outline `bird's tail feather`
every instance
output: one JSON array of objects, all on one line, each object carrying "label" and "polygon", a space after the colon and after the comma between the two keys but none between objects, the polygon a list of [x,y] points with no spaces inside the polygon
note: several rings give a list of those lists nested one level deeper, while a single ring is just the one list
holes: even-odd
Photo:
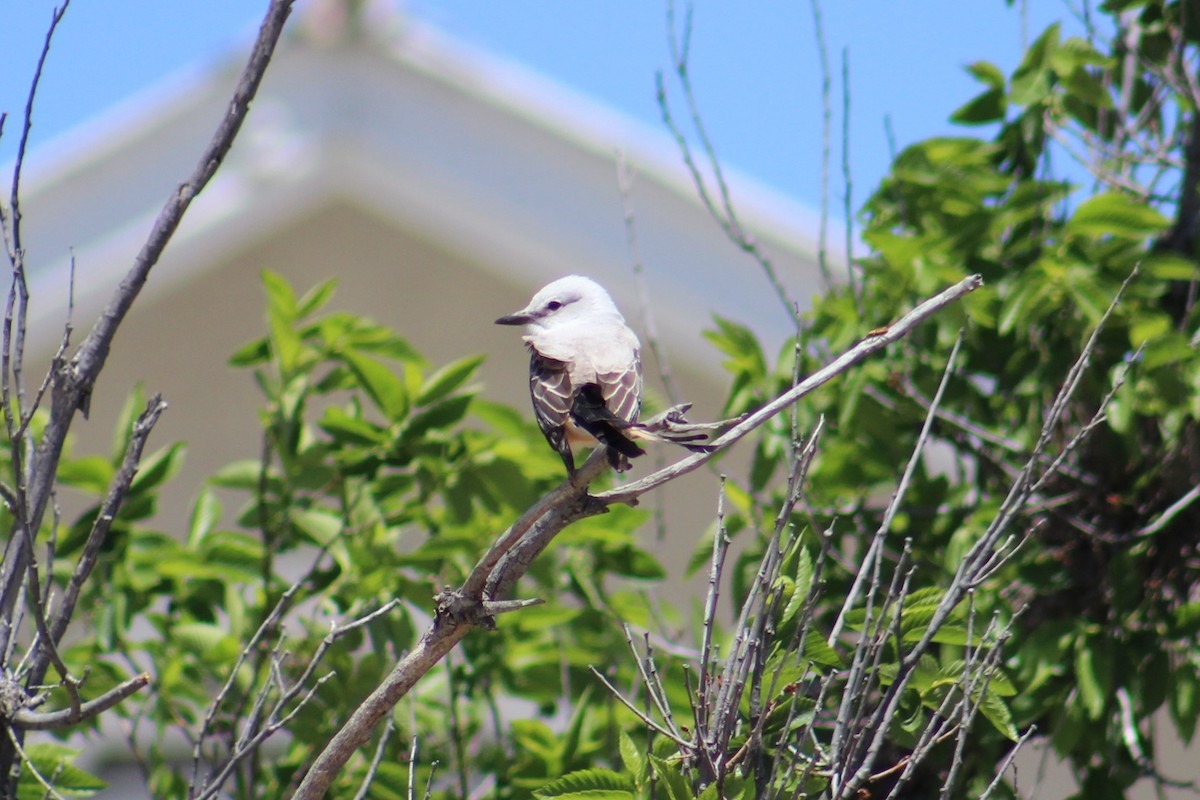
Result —
[{"label": "bird's tail feather", "polygon": [[691,403],[684,403],[673,407],[643,422],[632,424],[628,433],[631,437],[651,441],[666,442],[682,446],[691,451],[706,453],[717,449],[711,442],[739,420],[726,420],[710,423],[694,423],[687,420],[686,413],[691,407]]},{"label": "bird's tail feather", "polygon": [[593,384],[587,384],[576,396],[571,409],[571,416],[577,426],[590,434],[607,447],[607,453],[610,463],[617,472],[623,471],[629,467],[628,459],[642,455],[646,452],[628,436],[632,424],[612,413],[607,407],[598,387]]}]

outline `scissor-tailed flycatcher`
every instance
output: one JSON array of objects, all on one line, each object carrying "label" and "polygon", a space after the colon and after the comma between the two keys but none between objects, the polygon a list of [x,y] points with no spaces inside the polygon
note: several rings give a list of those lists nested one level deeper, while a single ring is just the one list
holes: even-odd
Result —
[{"label": "scissor-tailed flycatcher", "polygon": [[618,472],[628,468],[628,459],[645,453],[635,440],[672,441],[695,450],[709,450],[707,446],[686,444],[705,436],[670,437],[650,431],[636,423],[641,404],[642,372],[638,340],[603,287],[588,278],[574,275],[554,281],[539,291],[524,310],[496,319],[496,325],[526,325],[524,340],[531,351],[530,386],[536,421],[552,447],[560,454],[570,474],[575,473],[571,444],[597,440],[606,446],[609,461]]}]

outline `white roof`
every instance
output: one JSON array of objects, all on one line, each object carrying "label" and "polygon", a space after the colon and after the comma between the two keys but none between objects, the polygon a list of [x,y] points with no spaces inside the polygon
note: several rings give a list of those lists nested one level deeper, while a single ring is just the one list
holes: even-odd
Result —
[{"label": "white roof", "polygon": [[[639,247],[660,330],[668,341],[680,336],[694,342],[711,309],[781,340],[791,328],[759,267],[729,242],[701,207],[674,144],[664,133],[648,129],[515,64],[464,46],[427,27],[412,25],[386,45],[365,39],[322,46],[293,37],[280,47],[238,142],[213,181],[195,203],[168,251],[171,268],[154,271],[147,291],[163,292],[228,251],[263,236],[333,197],[352,202],[513,281],[533,288],[567,272],[589,274],[608,286],[628,310],[634,302],[631,262],[616,171],[618,151],[636,175],[630,199],[635,215]],[[134,257],[163,201],[191,167],[224,109],[241,65],[240,58],[176,75],[36,153],[28,166],[23,201],[28,262],[32,293],[31,337],[57,339],[62,317],[70,254],[77,258],[76,324],[88,325]],[[805,302],[817,284],[813,213],[735,174],[729,177],[738,211],[799,301]]]}]

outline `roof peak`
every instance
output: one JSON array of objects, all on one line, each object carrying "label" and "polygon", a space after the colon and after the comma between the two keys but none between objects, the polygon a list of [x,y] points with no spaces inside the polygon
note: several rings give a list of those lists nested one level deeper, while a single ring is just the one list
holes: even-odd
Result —
[{"label": "roof peak", "polygon": [[385,40],[391,38],[402,20],[403,16],[395,0],[309,0],[300,7],[294,30],[297,38],[316,45],[329,47],[360,43],[365,40]]}]

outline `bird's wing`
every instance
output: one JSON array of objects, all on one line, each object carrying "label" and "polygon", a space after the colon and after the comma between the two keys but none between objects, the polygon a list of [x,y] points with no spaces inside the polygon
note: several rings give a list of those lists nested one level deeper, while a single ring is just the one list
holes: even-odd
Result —
[{"label": "bird's wing", "polygon": [[575,393],[571,382],[567,363],[546,357],[531,347],[530,388],[535,417],[541,430],[552,446],[566,460],[571,458],[570,444],[567,439],[565,426],[568,420]]},{"label": "bird's wing", "polygon": [[627,422],[635,422],[638,416],[641,404],[642,373],[640,356],[637,349],[633,349],[631,362],[618,369],[597,373],[597,379],[607,408],[617,417]]}]

